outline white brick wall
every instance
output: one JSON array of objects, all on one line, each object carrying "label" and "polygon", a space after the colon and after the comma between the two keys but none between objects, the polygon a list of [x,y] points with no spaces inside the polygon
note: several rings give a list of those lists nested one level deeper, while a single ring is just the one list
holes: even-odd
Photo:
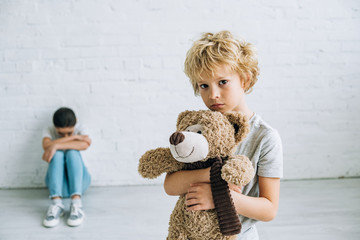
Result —
[{"label": "white brick wall", "polygon": [[205,0],[197,1],[152,1],[148,0],[130,1],[89,0],[42,1],[0,0],[0,187],[33,187],[44,186],[43,180],[47,165],[41,158],[41,130],[50,123],[53,110],[65,105],[74,109],[80,121],[90,129],[93,145],[85,153],[93,178],[93,185],[110,185],[150,183],[137,175],[137,160],[146,150],[160,146],[167,146],[168,137],[175,128],[176,115],[186,109],[204,109],[200,98],[194,97],[189,83],[183,72],[183,63],[185,55],[193,40],[198,38],[201,32],[227,29],[257,45],[260,60],[261,76],[253,92],[248,97],[249,105],[279,131],[283,140],[285,159],[285,179],[360,176],[360,107],[360,67],[360,2],[347,0],[236,1]]}]

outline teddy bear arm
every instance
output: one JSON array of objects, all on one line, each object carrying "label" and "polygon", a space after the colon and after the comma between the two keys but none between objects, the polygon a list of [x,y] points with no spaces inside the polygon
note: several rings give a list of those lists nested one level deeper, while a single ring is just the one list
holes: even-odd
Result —
[{"label": "teddy bear arm", "polygon": [[238,186],[244,186],[250,182],[253,178],[255,174],[255,172],[251,162],[246,156],[242,155],[236,155],[230,159],[226,161],[226,162],[222,168],[222,172],[221,176],[226,182],[234,184]]},{"label": "teddy bear arm", "polygon": [[183,164],[175,160],[172,156],[169,148],[159,148],[147,151],[140,159],[139,162],[138,171],[142,177],[152,179],[157,177],[166,172],[173,172],[181,170],[183,168]]}]

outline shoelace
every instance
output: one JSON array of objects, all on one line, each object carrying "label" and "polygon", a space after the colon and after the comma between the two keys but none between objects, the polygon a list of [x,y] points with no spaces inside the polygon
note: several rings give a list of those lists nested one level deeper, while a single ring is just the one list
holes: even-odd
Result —
[{"label": "shoelace", "polygon": [[78,216],[80,215],[78,214],[82,212],[80,208],[76,206],[71,206],[71,209],[70,216]]},{"label": "shoelace", "polygon": [[47,215],[48,216],[50,216],[55,217],[57,212],[58,212],[59,209],[61,209],[61,207],[57,205],[52,205],[49,209]]}]

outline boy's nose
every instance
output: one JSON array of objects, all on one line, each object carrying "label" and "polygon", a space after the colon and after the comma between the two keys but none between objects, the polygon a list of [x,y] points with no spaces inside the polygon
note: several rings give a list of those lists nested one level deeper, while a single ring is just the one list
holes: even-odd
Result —
[{"label": "boy's nose", "polygon": [[216,89],[211,89],[210,92],[210,97],[209,95],[210,99],[215,99],[219,98],[220,95],[218,90]]}]

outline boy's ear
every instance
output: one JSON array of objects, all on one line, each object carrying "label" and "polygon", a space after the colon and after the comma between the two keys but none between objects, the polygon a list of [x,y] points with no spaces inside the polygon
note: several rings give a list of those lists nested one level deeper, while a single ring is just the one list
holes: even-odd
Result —
[{"label": "boy's ear", "polygon": [[249,72],[244,72],[246,73],[242,74],[241,81],[241,85],[245,92],[248,88],[249,88],[251,76]]},{"label": "boy's ear", "polygon": [[247,116],[241,113],[235,112],[227,112],[229,113],[225,113],[224,115],[233,126],[235,131],[235,139],[236,143],[240,143],[243,139],[244,140],[249,131],[249,125]]}]

